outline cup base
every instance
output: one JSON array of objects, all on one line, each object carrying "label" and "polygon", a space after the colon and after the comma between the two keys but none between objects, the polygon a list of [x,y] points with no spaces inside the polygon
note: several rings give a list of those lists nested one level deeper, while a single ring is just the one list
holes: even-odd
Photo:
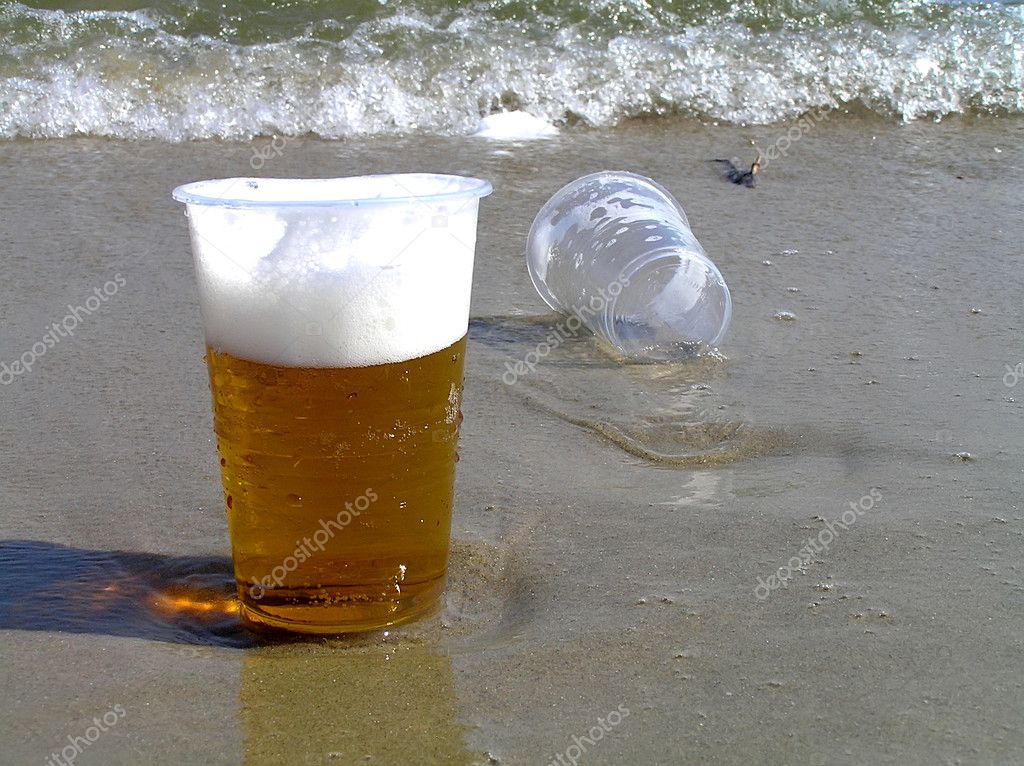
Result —
[{"label": "cup base", "polygon": [[347,600],[343,595],[330,604],[324,604],[323,599],[302,601],[301,597],[290,597],[286,603],[273,604],[242,599],[240,613],[245,623],[255,630],[285,631],[295,633],[327,635],[365,632],[385,629],[417,619],[429,616],[439,611],[446,578],[442,578],[417,586],[414,592],[382,600]]}]

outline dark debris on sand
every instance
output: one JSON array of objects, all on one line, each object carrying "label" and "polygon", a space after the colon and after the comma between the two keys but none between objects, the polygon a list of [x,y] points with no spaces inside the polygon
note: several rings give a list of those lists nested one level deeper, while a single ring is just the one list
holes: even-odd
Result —
[{"label": "dark debris on sand", "polygon": [[756,184],[756,177],[760,171],[763,157],[760,151],[758,151],[757,157],[751,165],[749,170],[744,170],[737,166],[734,161],[726,159],[713,159],[708,161],[718,163],[722,169],[725,179],[737,185],[743,185],[749,188],[754,188]]}]

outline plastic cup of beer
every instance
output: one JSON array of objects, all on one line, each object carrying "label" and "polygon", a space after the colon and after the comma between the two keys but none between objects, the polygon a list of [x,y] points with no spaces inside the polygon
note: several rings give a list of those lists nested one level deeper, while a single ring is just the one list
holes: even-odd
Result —
[{"label": "plastic cup of beer", "polygon": [[237,587],[243,616],[252,626],[308,633],[339,633],[379,629],[434,612],[439,606],[445,582],[479,199],[492,191],[486,180],[448,175],[406,174],[327,179],[220,179],[187,184],[174,190],[173,197],[186,204],[204,328],[214,421]]}]

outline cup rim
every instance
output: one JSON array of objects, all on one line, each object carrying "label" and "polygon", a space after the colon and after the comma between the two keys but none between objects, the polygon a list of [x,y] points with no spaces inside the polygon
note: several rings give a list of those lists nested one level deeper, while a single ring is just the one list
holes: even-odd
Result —
[{"label": "cup rim", "polygon": [[[178,186],[171,192],[174,199],[184,204],[232,208],[350,207],[430,203],[479,198],[489,195],[494,190],[490,182],[479,178],[449,174],[417,173],[399,173],[327,178],[271,178],[237,177],[195,181]],[[352,191],[361,181],[367,185],[367,194]],[[390,185],[390,190],[384,191],[386,185]],[[439,190],[430,190],[433,185]],[[375,187],[379,193],[372,193]]]},{"label": "cup rim", "polygon": [[[733,303],[729,287],[720,271],[711,259],[702,250],[694,250],[677,246],[668,246],[649,251],[638,257],[625,266],[619,274],[628,278],[633,275],[643,266],[650,266],[660,261],[671,267],[676,266],[679,259],[683,257],[692,257],[704,263],[717,275],[723,290],[724,304],[723,322],[714,338],[703,343],[708,348],[717,348],[727,334],[733,314]],[[609,343],[619,350],[626,358],[635,356],[625,350],[611,320],[614,315],[618,296],[616,296],[606,303],[604,313]]]}]

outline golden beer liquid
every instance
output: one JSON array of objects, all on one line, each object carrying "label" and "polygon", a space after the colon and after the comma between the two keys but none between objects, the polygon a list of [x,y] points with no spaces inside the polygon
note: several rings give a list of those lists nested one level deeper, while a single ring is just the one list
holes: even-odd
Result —
[{"label": "golden beer liquid", "polygon": [[466,337],[431,355],[396,363],[352,368],[310,368],[284,367],[246,360],[207,347],[214,415],[236,579],[243,616],[255,624],[303,632],[334,633],[383,628],[433,611],[439,605],[446,574]]}]

